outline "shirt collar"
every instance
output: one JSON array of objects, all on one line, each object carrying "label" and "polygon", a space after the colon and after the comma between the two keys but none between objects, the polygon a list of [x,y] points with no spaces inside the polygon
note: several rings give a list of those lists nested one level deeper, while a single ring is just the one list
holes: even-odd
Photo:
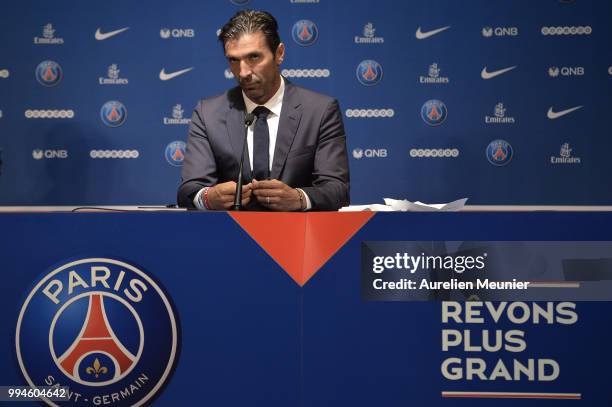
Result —
[{"label": "shirt collar", "polygon": [[[269,109],[274,115],[280,116],[285,87],[284,79],[281,75],[281,82],[278,90],[263,106]],[[245,104],[247,113],[251,113],[256,107],[260,106],[249,99],[242,90],[242,94]]]}]

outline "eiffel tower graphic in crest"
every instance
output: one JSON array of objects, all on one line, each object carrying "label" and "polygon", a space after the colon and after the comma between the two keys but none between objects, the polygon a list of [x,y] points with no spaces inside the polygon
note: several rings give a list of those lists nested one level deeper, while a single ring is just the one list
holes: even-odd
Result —
[{"label": "eiffel tower graphic in crest", "polygon": [[78,371],[80,362],[86,355],[93,353],[103,353],[110,357],[115,365],[115,378],[124,373],[134,364],[136,357],[130,353],[115,335],[109,325],[104,309],[102,295],[98,294],[92,294],[89,298],[89,306],[87,315],[80,333],[72,344],[59,359],[59,363],[65,371],[74,377],[79,378],[80,376]]}]

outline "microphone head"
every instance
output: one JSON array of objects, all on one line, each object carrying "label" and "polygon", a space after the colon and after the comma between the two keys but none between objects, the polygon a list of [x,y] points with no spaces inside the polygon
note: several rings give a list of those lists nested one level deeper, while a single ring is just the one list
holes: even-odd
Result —
[{"label": "microphone head", "polygon": [[254,121],[255,119],[255,115],[252,113],[247,113],[245,116],[244,122],[247,127],[251,125]]}]

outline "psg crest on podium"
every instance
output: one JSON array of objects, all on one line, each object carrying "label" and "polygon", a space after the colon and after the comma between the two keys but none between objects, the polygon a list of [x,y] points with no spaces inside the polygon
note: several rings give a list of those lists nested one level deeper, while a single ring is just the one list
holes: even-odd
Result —
[{"label": "psg crest on podium", "polygon": [[139,406],[150,400],[158,393],[173,371],[179,343],[177,321],[171,302],[162,287],[149,275],[137,267],[121,261],[107,258],[87,258],[60,265],[44,275],[27,295],[18,318],[15,338],[17,358],[24,377],[30,386],[68,386],[70,402],[45,401],[50,405],[90,405],[111,404],[115,406]]}]

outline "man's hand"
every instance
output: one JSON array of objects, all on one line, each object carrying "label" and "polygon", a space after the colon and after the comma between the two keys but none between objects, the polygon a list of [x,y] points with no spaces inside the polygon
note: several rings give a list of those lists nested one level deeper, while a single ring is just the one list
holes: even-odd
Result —
[{"label": "man's hand", "polygon": [[[218,184],[208,190],[208,204],[211,210],[227,210],[233,207],[236,189],[236,182],[232,181]],[[242,185],[242,200],[241,202],[243,206],[247,205],[250,201],[251,193],[251,184]]]},{"label": "man's hand", "polygon": [[302,204],[300,198],[301,194],[298,190],[290,187],[279,180],[274,179],[261,181],[253,180],[251,186],[254,196],[260,204],[274,211],[296,211],[302,209]]}]

